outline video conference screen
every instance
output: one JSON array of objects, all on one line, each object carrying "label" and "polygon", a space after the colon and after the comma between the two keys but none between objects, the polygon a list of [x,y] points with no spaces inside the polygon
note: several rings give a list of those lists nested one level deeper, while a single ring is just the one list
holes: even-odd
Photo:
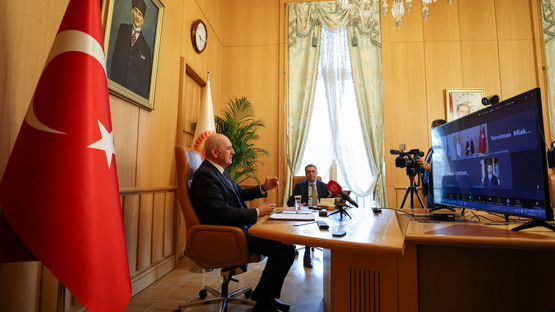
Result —
[{"label": "video conference screen", "polygon": [[544,140],[540,89],[534,89],[517,96],[432,129],[433,169],[433,184],[434,200],[436,204],[482,210],[503,214],[522,216],[537,219],[552,219],[550,203]]}]

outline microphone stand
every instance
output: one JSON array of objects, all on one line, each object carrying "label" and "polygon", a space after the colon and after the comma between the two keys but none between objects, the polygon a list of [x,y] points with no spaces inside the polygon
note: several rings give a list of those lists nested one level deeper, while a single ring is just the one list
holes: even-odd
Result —
[{"label": "microphone stand", "polygon": [[342,203],[337,203],[335,207],[337,210],[334,212],[328,215],[329,216],[333,215],[337,213],[340,213],[340,219],[342,219],[344,214],[345,215],[348,216],[351,220],[352,218],[345,209],[345,205]]}]

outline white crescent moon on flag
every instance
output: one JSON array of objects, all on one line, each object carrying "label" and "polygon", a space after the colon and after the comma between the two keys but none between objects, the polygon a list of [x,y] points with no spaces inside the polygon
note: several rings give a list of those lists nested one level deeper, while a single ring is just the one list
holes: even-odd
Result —
[{"label": "white crescent moon on flag", "polygon": [[[106,73],[106,69],[104,52],[100,44],[93,37],[86,33],[75,30],[68,30],[59,33],[56,37],[45,64],[45,68],[51,60],[62,53],[69,52],[81,52],[90,55],[98,61]],[[39,130],[52,133],[65,134],[65,133],[51,128],[43,124],[35,115],[33,106],[34,100],[33,98],[26,114],[25,120],[30,126]]]}]

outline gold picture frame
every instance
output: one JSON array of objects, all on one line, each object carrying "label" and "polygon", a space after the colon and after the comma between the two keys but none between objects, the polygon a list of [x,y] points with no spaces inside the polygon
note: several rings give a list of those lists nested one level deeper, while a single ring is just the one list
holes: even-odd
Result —
[{"label": "gold picture frame", "polygon": [[[105,13],[104,24],[104,46],[106,58],[106,67],[109,89],[110,93],[149,111],[154,108],[154,102],[161,35],[164,12],[164,6],[160,0],[104,0],[102,4]],[[132,34],[136,17],[137,11],[133,12],[133,5],[138,6],[144,22],[140,25],[141,31],[137,38],[132,41]]]},{"label": "gold picture frame", "polygon": [[484,96],[484,89],[476,88],[469,89],[446,89],[445,93],[446,97],[446,112],[447,116],[446,120],[451,121],[473,112],[480,110],[484,107],[481,102],[481,100]]}]

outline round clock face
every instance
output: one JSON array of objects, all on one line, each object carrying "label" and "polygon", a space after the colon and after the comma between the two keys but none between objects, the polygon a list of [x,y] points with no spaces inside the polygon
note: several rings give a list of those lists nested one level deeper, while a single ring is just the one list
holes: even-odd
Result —
[{"label": "round clock face", "polygon": [[192,34],[191,32],[192,37],[193,47],[197,53],[201,53],[206,48],[207,42],[207,30],[205,24],[200,20],[198,20],[193,23],[192,30]]}]

